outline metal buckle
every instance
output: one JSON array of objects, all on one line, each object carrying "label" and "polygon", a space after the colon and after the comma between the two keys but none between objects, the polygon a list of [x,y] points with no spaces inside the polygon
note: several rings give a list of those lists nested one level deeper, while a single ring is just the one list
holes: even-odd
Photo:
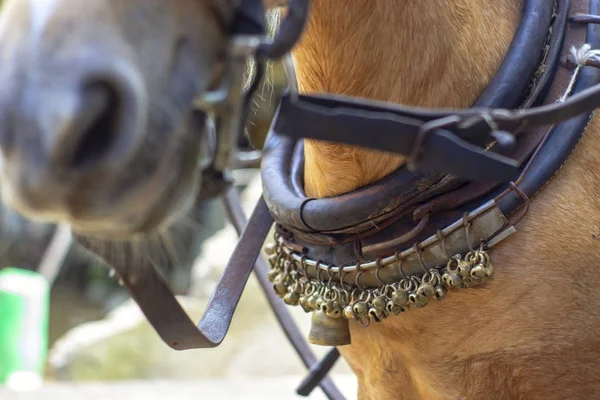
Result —
[{"label": "metal buckle", "polygon": [[247,62],[256,52],[262,42],[260,36],[239,36],[233,38],[231,48],[225,68],[225,73],[220,85],[216,90],[204,93],[193,105],[214,115],[215,119],[216,133],[212,136],[215,143],[210,167],[216,171],[223,172],[233,164],[234,159],[233,155],[237,148],[237,140],[243,129],[245,121],[245,98],[253,93],[244,93],[244,79]]}]

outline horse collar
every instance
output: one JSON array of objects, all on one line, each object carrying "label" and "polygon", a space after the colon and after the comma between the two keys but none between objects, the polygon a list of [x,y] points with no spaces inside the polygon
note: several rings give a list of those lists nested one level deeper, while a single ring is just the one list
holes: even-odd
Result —
[{"label": "horse collar", "polygon": [[[473,180],[473,171],[461,175],[400,169],[380,181],[350,193],[325,199],[308,198],[303,191],[303,143],[296,137],[331,131],[336,138],[347,134],[351,139],[339,140],[350,144],[360,136],[359,129],[371,124],[370,132],[384,132],[389,121],[406,129],[391,136],[398,140],[404,133],[417,132],[426,124],[445,129],[447,120],[455,128],[457,120],[473,118],[476,108],[451,114],[443,110],[417,110],[340,97],[289,95],[283,99],[269,137],[277,143],[263,159],[262,172],[265,199],[277,224],[274,242],[267,249],[272,268],[269,276],[276,292],[288,305],[300,305],[306,312],[313,312],[313,326],[308,340],[316,344],[340,346],[351,344],[347,320],[356,320],[367,325],[444,298],[448,290],[481,285],[491,278],[494,270],[488,250],[516,231],[515,227],[525,214],[530,200],[553,176],[567,159],[583,134],[592,112],[579,112],[577,116],[548,128],[530,123],[541,118],[545,107],[561,107],[600,81],[597,69],[564,63],[572,56],[572,48],[600,47],[600,37],[579,13],[599,13],[599,1],[531,0],[525,2],[522,21],[500,70],[474,106],[490,108],[487,130],[495,131],[497,108],[519,109],[531,116],[521,119],[533,128],[521,134],[520,128],[508,133],[497,131],[479,135],[476,142],[490,147],[485,156],[503,162],[509,158],[515,170],[506,183],[499,179],[489,181]],[[504,134],[517,142],[511,148],[500,146]],[[465,158],[455,157],[456,171],[465,171]],[[475,174],[489,174],[490,169],[480,168]]]}]

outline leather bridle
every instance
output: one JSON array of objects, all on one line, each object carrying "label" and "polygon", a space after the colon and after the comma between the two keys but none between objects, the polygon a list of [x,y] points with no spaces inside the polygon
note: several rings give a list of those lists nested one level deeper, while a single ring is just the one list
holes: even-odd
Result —
[{"label": "leather bridle", "polygon": [[[308,17],[309,1],[299,0],[290,2],[287,16],[283,22],[281,31],[272,41],[266,38],[266,12],[262,0],[240,0],[230,28],[232,38],[226,64],[226,69],[220,85],[216,90],[204,93],[196,101],[196,112],[204,117],[207,112],[211,114],[213,123],[205,128],[210,131],[209,136],[213,141],[212,147],[212,156],[203,169],[203,181],[206,185],[201,189],[200,199],[216,197],[223,194],[230,185],[229,169],[235,164],[236,157],[246,162],[255,161],[255,157],[246,155],[236,147],[239,137],[243,135],[245,122],[247,121],[252,99],[263,77],[266,62],[278,59],[289,52],[301,35]],[[254,61],[256,67],[247,90],[243,91],[246,70],[250,58]]]},{"label": "leather bridle", "polygon": [[[560,97],[572,74],[559,71],[568,64],[566,43],[581,45],[583,39],[597,49],[600,45],[595,26],[600,8],[598,0],[525,0],[522,22],[504,61],[489,87],[472,108],[463,110],[436,110],[408,107],[343,96],[299,94],[291,88],[283,95],[265,147],[263,177],[265,193],[247,222],[241,210],[237,193],[229,184],[228,172],[236,155],[236,144],[248,115],[250,99],[262,76],[265,61],[287,56],[305,28],[310,0],[291,0],[284,22],[273,42],[265,39],[265,11],[261,0],[240,0],[232,28],[233,39],[225,77],[219,89],[203,95],[197,104],[204,110],[209,109],[216,119],[214,154],[204,170],[205,181],[212,183],[212,189],[204,188],[203,196],[223,196],[230,219],[241,236],[198,326],[192,322],[152,264],[130,269],[114,260],[107,259],[157,332],[168,345],[177,350],[216,347],[224,338],[249,275],[253,268],[282,327],[311,374],[297,392],[306,396],[319,383],[329,399],[341,399],[341,394],[325,376],[339,355],[335,349],[319,364],[267,279],[268,266],[259,254],[275,217],[283,246],[296,246],[300,254],[354,259],[357,238],[362,241],[360,254],[387,253],[407,242],[426,243],[432,231],[439,234],[443,226],[451,227],[458,214],[481,215],[496,207],[504,225],[492,235],[481,235],[482,243],[501,240],[522,217],[530,198],[555,174],[580,139],[593,110],[600,106],[600,89],[598,71],[581,66],[577,80],[570,85],[566,98]],[[301,187],[302,154],[301,142],[303,138],[331,141],[405,155],[409,160],[407,167],[365,189],[335,199],[313,199],[305,196]],[[365,229],[366,224],[375,220],[404,228],[415,220],[421,221],[427,218],[420,230],[384,241],[373,240],[379,235]],[[256,60],[257,70],[247,93],[242,90],[246,62],[252,57]],[[428,193],[409,192],[416,182],[426,182],[436,189]],[[378,214],[373,214],[370,205],[384,196],[390,200]],[[338,254],[322,252],[336,246],[343,250]],[[535,75],[541,62],[546,72]],[[599,63],[591,57],[586,65]]]}]

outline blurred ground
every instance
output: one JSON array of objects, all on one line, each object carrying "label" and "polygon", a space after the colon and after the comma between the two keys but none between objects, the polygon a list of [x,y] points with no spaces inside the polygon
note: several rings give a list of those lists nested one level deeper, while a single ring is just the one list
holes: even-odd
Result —
[{"label": "blurred ground", "polygon": [[[9,392],[0,388],[0,400],[135,400],[139,399],[148,400],[256,400],[293,400],[301,398],[294,394],[294,389],[300,381],[300,375],[281,378],[266,378],[215,380],[183,381],[148,381],[106,384],[81,384],[74,385],[52,384],[39,391],[24,393]],[[336,382],[342,389],[344,395],[349,399],[355,397],[356,390],[353,377],[346,375],[337,378]],[[308,399],[313,400],[322,400],[327,399],[318,388]]]}]

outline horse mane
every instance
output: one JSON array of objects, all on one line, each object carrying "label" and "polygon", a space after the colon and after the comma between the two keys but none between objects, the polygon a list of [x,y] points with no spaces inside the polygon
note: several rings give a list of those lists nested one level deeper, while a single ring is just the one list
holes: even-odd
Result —
[{"label": "horse mane", "polygon": [[[283,11],[281,7],[275,7],[267,10],[266,18],[267,26],[267,34],[268,38],[273,38],[277,32],[282,20],[283,15]],[[261,93],[261,97],[265,95],[265,91],[268,97],[272,97],[274,93],[273,69],[274,67],[273,63],[270,59],[266,64],[265,78],[263,87],[266,90]],[[250,59],[247,64],[246,73],[244,80],[244,88],[247,90],[251,81],[250,77],[252,77],[256,70],[256,63],[254,59]]]}]

